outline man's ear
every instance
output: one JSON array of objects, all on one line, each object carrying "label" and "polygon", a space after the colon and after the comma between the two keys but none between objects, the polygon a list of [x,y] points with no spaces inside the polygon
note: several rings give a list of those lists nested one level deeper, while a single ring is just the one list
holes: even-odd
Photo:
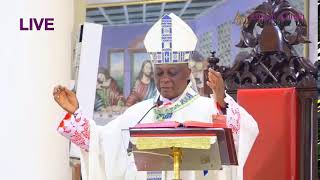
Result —
[{"label": "man's ear", "polygon": [[191,69],[189,68],[187,68],[186,72],[188,80],[189,78],[191,73]]}]

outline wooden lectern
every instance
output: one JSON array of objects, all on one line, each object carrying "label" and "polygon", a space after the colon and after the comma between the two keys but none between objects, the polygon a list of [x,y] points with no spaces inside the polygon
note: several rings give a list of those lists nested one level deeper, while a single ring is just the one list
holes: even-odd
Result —
[{"label": "wooden lectern", "polygon": [[167,171],[174,170],[174,180],[180,180],[180,170],[219,170],[223,167],[221,165],[238,165],[236,152],[231,129],[227,128],[190,128],[180,127],[178,128],[130,128],[130,141],[135,162],[138,171]]}]

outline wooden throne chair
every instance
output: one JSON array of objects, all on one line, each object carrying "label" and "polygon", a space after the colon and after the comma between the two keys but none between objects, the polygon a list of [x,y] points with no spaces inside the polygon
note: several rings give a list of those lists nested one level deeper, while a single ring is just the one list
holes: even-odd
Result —
[{"label": "wooden throne chair", "polygon": [[[295,180],[302,180],[317,179],[317,151],[316,147],[317,141],[317,126],[316,101],[317,97],[316,80],[317,71],[315,67],[308,59],[298,56],[293,46],[298,44],[311,42],[307,39],[307,28],[304,15],[296,10],[286,0],[270,0],[256,7],[252,13],[248,15],[246,20],[242,27],[240,42],[236,46],[242,48],[252,48],[251,53],[241,52],[236,58],[232,67],[218,66],[219,61],[214,52],[208,59],[209,66],[222,73],[227,91],[232,96],[255,118],[258,124],[260,132],[254,146],[246,163],[244,171],[244,180],[282,180],[286,179]],[[296,28],[294,32],[288,32],[285,26],[289,26],[292,18],[296,24]],[[210,94],[210,89],[206,85],[203,90],[205,94]],[[255,33],[254,29],[258,27],[262,29],[261,33]],[[205,80],[207,79],[205,71]]]}]

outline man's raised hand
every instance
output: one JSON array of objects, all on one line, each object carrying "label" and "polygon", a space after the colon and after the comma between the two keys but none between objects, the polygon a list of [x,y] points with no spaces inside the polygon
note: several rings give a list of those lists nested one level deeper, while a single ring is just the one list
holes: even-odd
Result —
[{"label": "man's raised hand", "polygon": [[225,100],[224,102],[225,94],[225,88],[224,81],[220,73],[210,68],[209,67],[208,75],[208,79],[207,84],[215,94],[216,96],[216,100],[222,108],[226,106]]},{"label": "man's raised hand", "polygon": [[55,87],[53,91],[54,100],[59,104],[59,106],[69,113],[73,114],[79,107],[79,104],[75,93],[71,91],[65,87],[59,85]]}]

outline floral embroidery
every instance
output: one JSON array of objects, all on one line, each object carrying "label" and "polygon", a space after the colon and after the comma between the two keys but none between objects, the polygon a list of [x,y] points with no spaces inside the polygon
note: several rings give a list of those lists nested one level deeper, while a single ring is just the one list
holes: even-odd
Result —
[{"label": "floral embroidery", "polygon": [[227,114],[227,127],[231,128],[233,133],[239,135],[240,129],[240,118],[241,120],[240,111],[238,105],[231,97],[227,96],[224,101],[228,103]]},{"label": "floral embroidery", "polygon": [[89,122],[86,118],[82,117],[81,113],[75,112],[74,117],[69,113],[67,113],[63,120],[61,122],[58,128],[58,132],[62,135],[69,139],[72,142],[77,145],[81,148],[87,151],[89,150],[90,131],[89,126]]}]

